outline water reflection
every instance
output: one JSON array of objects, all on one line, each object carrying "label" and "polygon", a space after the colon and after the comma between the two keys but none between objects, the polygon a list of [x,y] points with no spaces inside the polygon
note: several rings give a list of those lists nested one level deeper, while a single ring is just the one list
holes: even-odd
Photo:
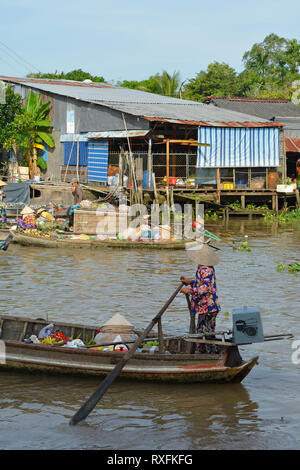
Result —
[{"label": "water reflection", "polygon": [[[213,441],[216,445],[218,434],[225,434],[229,427],[233,435],[242,432],[243,423],[247,421],[247,432],[254,435],[258,430],[258,404],[250,399],[248,391],[242,384],[224,385],[181,385],[176,387],[154,384],[150,385],[119,381],[114,384],[103,398],[87,421],[80,425],[83,441],[92,431],[101,434],[101,448],[113,448],[110,434],[119,433],[118,448],[128,449],[128,441],[133,442],[135,436],[144,436],[140,442],[135,442],[135,448],[153,448],[153,441],[157,449],[183,448],[190,449],[209,446]],[[14,381],[8,373],[2,376],[2,389],[1,411],[2,419],[13,414],[32,424],[32,430],[27,432],[35,435],[35,418],[46,418],[51,430],[55,420],[68,422],[71,417],[96,388],[98,381],[94,379],[72,379],[41,376],[14,374]],[[58,429],[56,438],[60,448],[74,448],[72,443],[73,428],[65,435]],[[90,448],[100,448],[94,441]],[[104,426],[106,432],[100,432]],[[50,432],[50,443],[53,438]],[[36,448],[41,444],[37,441]]]}]

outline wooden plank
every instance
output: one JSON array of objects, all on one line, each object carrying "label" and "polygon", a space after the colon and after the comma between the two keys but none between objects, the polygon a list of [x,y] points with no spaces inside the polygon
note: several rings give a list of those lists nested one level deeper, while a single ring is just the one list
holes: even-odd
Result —
[{"label": "wooden plank", "polygon": [[211,344],[218,345],[226,347],[238,346],[236,345],[238,344],[231,342],[219,340],[208,340],[201,338],[184,338],[184,341],[189,342],[196,343]]},{"label": "wooden plank", "polygon": [[158,333],[159,349],[159,353],[162,354],[165,352],[164,345],[164,340],[163,336],[162,323],[160,318],[158,321]]},{"label": "wooden plank", "polygon": [[21,332],[19,339],[19,341],[23,341],[25,337],[28,326],[28,322],[25,321],[24,323],[23,330]]}]

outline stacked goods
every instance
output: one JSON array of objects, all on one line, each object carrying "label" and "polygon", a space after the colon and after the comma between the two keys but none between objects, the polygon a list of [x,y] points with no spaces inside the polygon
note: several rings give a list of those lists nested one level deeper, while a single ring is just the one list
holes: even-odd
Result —
[{"label": "stacked goods", "polygon": [[137,340],[137,336],[134,330],[133,325],[128,322],[122,315],[116,314],[100,328],[94,339],[98,346],[111,344],[116,343],[120,343],[133,342]]}]

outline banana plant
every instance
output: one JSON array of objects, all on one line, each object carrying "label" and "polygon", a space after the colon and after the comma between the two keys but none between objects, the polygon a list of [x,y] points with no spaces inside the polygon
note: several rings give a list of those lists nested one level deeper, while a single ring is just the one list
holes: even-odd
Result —
[{"label": "banana plant", "polygon": [[28,162],[31,179],[35,176],[37,169],[37,148],[42,144],[46,144],[52,149],[55,145],[51,131],[52,123],[49,117],[51,100],[44,101],[43,103],[41,94],[38,96],[30,90],[27,96],[22,113],[17,115],[15,119],[15,123],[22,137],[23,147]]}]

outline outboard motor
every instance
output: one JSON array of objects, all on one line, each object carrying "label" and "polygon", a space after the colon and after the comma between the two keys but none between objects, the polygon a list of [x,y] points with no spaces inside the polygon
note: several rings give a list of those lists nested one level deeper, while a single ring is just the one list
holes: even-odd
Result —
[{"label": "outboard motor", "polygon": [[234,343],[241,344],[246,344],[258,342],[264,342],[264,336],[260,312],[260,309],[257,307],[247,307],[245,306],[241,308],[233,309],[232,315],[233,325],[233,339]]}]

